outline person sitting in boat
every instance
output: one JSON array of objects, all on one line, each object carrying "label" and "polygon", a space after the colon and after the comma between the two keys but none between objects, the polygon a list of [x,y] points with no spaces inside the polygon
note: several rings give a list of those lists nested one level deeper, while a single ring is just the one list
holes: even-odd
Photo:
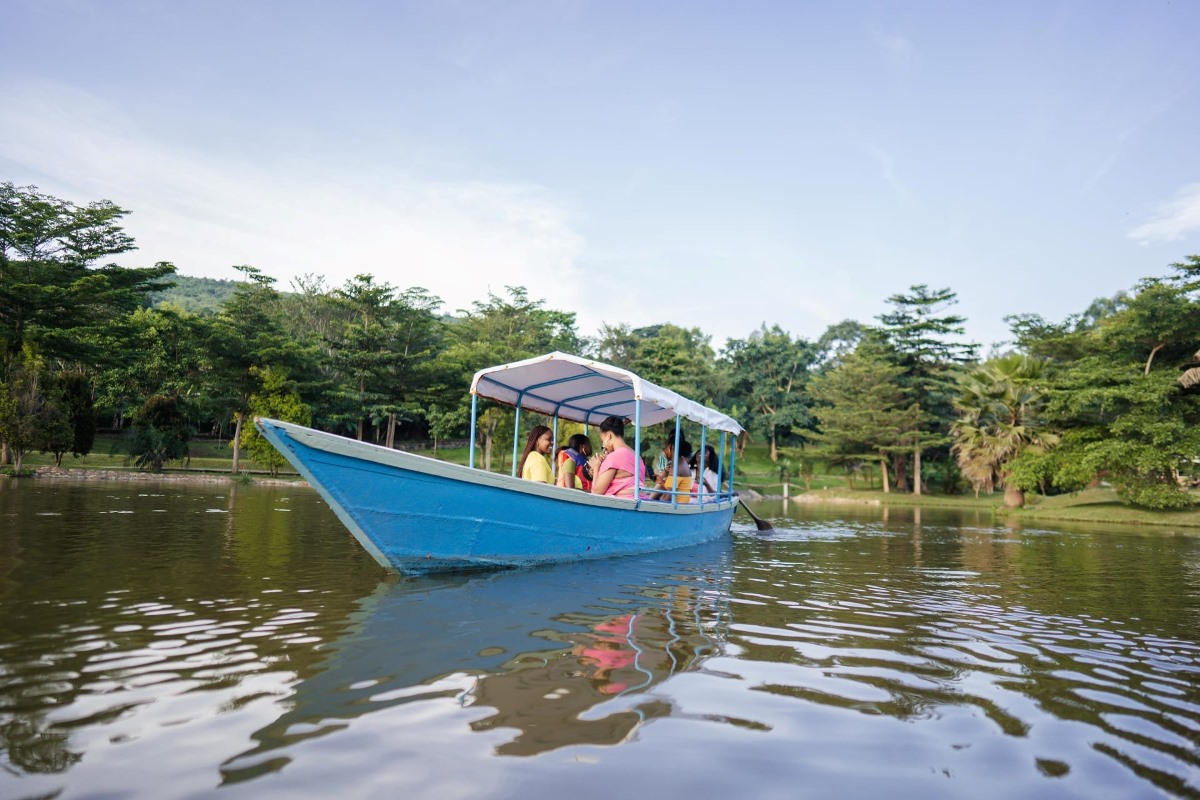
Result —
[{"label": "person sitting in boat", "polygon": [[546,457],[551,453],[552,443],[552,430],[545,426],[540,425],[533,427],[529,434],[525,448],[518,463],[518,472],[523,479],[549,484],[553,483],[549,462]]},{"label": "person sitting in boat", "polygon": [[606,454],[602,459],[598,456],[594,456],[589,463],[593,473],[592,494],[634,498],[635,468],[637,472],[637,480],[643,483],[645,479],[645,468],[641,459],[624,441],[624,419],[612,415],[599,424],[601,446]]},{"label": "person sitting in boat", "polygon": [[692,491],[696,495],[702,487],[705,501],[714,501],[720,489],[720,479],[718,473],[719,464],[715,450],[710,444],[705,446],[703,469],[698,465],[699,453],[693,458],[690,465],[693,473],[700,478],[693,484]]},{"label": "person sitting in boat", "polygon": [[[689,494],[674,495],[668,494],[673,490],[686,493],[692,489],[693,481],[689,460],[692,452],[691,445],[684,439],[680,440],[678,456],[674,451],[674,441],[672,436],[664,445],[663,450],[667,457],[667,467],[655,476],[655,491],[643,495],[646,499],[670,501],[676,496],[681,503],[691,502]],[[672,469],[678,469],[677,475]]]},{"label": "person sitting in boat", "polygon": [[592,485],[592,473],[588,465],[588,460],[592,455],[592,447],[589,438],[583,434],[575,434],[569,438],[566,445],[558,450],[556,457],[558,470],[557,485],[566,488],[580,489],[590,493]]}]

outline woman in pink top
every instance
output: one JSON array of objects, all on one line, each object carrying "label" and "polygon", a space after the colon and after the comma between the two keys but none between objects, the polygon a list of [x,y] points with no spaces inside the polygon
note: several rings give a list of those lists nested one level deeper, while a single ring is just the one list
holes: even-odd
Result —
[{"label": "woman in pink top", "polygon": [[593,457],[591,464],[593,475],[592,493],[596,494],[630,498],[634,497],[635,468],[640,477],[641,483],[645,483],[645,468],[643,462],[624,441],[624,421],[618,416],[609,416],[599,426],[600,442],[606,454],[602,460],[599,456]]}]

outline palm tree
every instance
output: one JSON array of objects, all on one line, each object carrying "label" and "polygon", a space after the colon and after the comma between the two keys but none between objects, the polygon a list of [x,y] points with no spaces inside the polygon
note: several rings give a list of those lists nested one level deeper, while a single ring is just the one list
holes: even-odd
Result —
[{"label": "palm tree", "polygon": [[1006,507],[1022,507],[1025,501],[1024,491],[1008,481],[1008,465],[1027,450],[1042,451],[1057,444],[1058,436],[1040,429],[1037,413],[1041,408],[1042,395],[1037,384],[1044,371],[1046,361],[1018,354],[1010,354],[992,359],[967,373],[962,382],[961,394],[955,405],[961,416],[952,424],[953,448],[959,468],[978,493],[981,489],[990,493],[998,485],[1004,485]]}]

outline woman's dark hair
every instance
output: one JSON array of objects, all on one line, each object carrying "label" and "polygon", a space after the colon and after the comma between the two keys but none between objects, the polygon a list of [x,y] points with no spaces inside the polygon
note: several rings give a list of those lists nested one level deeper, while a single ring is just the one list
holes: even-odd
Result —
[{"label": "woman's dark hair", "polygon": [[582,454],[583,450],[583,445],[587,445],[590,449],[591,444],[589,437],[583,434],[575,434],[569,438],[566,444],[567,448],[573,449]]},{"label": "woman's dark hair", "polygon": [[517,476],[521,477],[525,462],[530,453],[536,450],[537,441],[545,434],[553,432],[549,427],[543,425],[533,426],[528,436],[525,448],[517,464]]},{"label": "woman's dark hair", "polygon": [[714,448],[710,445],[705,445],[705,468],[717,473],[719,472],[719,462]]},{"label": "woman's dark hair", "polygon": [[685,439],[681,438],[679,446],[679,452],[678,456],[688,461],[691,457],[693,449],[691,444]]},{"label": "woman's dark hair", "polygon": [[620,438],[624,439],[624,428],[625,424],[623,419],[618,416],[609,416],[599,424],[599,430],[602,432],[610,432]]}]

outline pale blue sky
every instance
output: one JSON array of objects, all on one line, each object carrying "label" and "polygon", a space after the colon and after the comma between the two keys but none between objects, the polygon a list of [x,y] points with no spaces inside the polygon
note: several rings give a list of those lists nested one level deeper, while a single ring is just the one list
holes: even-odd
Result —
[{"label": "pale blue sky", "polygon": [[892,294],[920,282],[957,290],[971,337],[987,345],[1008,335],[1002,316],[1027,311],[1060,318],[1200,250],[1200,4],[1189,2],[836,3],[530,2],[347,3],[0,0],[5,55],[0,66],[0,177],[79,201],[107,198],[133,211],[127,226],[142,247],[123,264],[172,260],[183,274],[232,278],[231,264],[253,263],[287,286],[295,274],[323,274],[335,285],[361,271],[398,286],[426,285],[455,310],[507,284],[522,284],[553,307],[577,312],[585,335],[606,323],[699,325],[720,345],[766,321],[811,338],[844,317],[871,321]]}]

